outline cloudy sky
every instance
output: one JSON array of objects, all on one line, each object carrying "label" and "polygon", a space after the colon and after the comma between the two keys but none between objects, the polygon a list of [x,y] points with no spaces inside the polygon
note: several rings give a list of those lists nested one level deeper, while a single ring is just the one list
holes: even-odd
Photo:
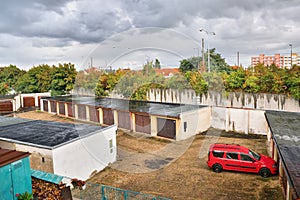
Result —
[{"label": "cloudy sky", "polygon": [[[158,58],[164,67],[178,66],[181,59],[197,55],[200,49],[201,38],[205,38],[205,48],[214,48],[226,59],[227,63],[233,65],[237,63],[237,52],[240,52],[240,63],[247,67],[250,63],[250,57],[262,53],[271,55],[276,53],[289,54],[290,50],[289,44],[293,45],[293,52],[300,53],[300,17],[299,13],[300,7],[300,0],[188,0],[184,1],[154,0],[150,1],[138,0],[119,1],[81,0],[73,1],[69,0],[29,0],[23,1],[12,0],[1,2],[0,23],[0,66],[6,66],[12,64],[24,69],[40,64],[55,64],[65,62],[74,63],[78,69],[85,68],[91,65],[101,67],[111,66],[116,67],[137,67],[147,60]],[[208,34],[198,31],[204,28]]]}]

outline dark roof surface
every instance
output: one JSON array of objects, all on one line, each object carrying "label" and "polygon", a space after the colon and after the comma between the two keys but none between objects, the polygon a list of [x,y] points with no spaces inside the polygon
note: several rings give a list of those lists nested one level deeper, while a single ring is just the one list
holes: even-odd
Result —
[{"label": "dark roof surface", "polygon": [[[46,121],[38,120],[27,120],[23,121],[16,118],[10,118],[10,120],[3,120],[6,121],[10,121],[10,124],[0,126],[0,139],[5,140],[12,140],[15,142],[21,142],[30,144],[36,146],[41,146],[47,148],[52,148],[79,138],[104,128],[100,126],[94,126],[83,124],[74,124],[55,122]],[[0,117],[0,124],[2,124],[1,120],[5,119],[5,117]],[[11,123],[14,119],[19,123]]]},{"label": "dark roof surface", "polygon": [[284,165],[288,172],[288,175],[292,183],[297,194],[298,198],[300,198],[300,113],[291,112],[271,111],[266,111],[266,117],[273,136],[276,144],[279,149],[279,152],[284,162]]},{"label": "dark roof surface", "polygon": [[26,152],[17,151],[13,150],[9,150],[0,148],[0,167],[4,166],[21,159],[25,157],[30,155],[30,153]]},{"label": "dark roof surface", "polygon": [[189,111],[198,109],[205,106],[185,104],[163,103],[158,102],[144,101],[130,100],[110,98],[105,98],[82,96],[76,96],[67,96],[47,97],[43,98],[45,99],[71,103],[88,105],[97,107],[106,108],[117,110],[134,112],[139,113],[145,113],[153,115],[165,116],[170,117],[174,117],[178,118],[181,113]]}]

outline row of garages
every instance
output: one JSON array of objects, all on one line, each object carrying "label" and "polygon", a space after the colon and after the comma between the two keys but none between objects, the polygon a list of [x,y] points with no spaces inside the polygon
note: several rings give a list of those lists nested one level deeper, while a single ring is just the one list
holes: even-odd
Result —
[{"label": "row of garages", "polygon": [[286,197],[286,199],[291,200],[300,200],[300,131],[300,113],[293,112],[271,111],[266,111],[265,115],[268,123],[268,131],[267,136],[271,153],[272,158],[278,163],[279,167],[279,179],[283,186]]},{"label": "row of garages", "polygon": [[50,96],[50,93],[39,93],[35,94],[26,94],[10,95],[6,95],[0,96],[0,113],[10,113],[18,110],[21,108],[40,107],[41,98],[46,96]]},{"label": "row of garages", "polygon": [[[143,133],[153,136],[158,136],[178,140],[185,139],[200,132],[206,131],[210,126],[210,108],[202,106],[195,105],[173,104],[152,102],[140,101],[132,101],[120,99],[103,98],[68,96],[61,97],[49,97],[41,99],[41,110],[47,112],[84,121],[87,121],[109,126],[110,125],[116,124],[119,128],[131,131]],[[191,118],[194,120],[189,120]]]}]

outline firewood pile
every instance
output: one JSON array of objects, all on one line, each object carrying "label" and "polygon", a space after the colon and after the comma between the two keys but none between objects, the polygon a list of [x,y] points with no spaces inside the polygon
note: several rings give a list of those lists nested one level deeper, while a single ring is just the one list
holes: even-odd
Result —
[{"label": "firewood pile", "polygon": [[45,181],[32,177],[32,190],[34,197],[37,197],[38,199],[53,200],[62,200],[62,190],[67,187],[66,186],[66,185],[62,183],[60,184],[56,184]]}]

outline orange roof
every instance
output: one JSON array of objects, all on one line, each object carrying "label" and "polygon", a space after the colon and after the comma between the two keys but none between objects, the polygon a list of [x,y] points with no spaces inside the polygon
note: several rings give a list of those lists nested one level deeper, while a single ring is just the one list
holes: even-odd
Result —
[{"label": "orange roof", "polygon": [[156,73],[158,74],[162,74],[164,76],[169,76],[170,74],[174,74],[173,75],[177,73],[179,73],[179,68],[166,68],[164,69],[155,69]]}]

